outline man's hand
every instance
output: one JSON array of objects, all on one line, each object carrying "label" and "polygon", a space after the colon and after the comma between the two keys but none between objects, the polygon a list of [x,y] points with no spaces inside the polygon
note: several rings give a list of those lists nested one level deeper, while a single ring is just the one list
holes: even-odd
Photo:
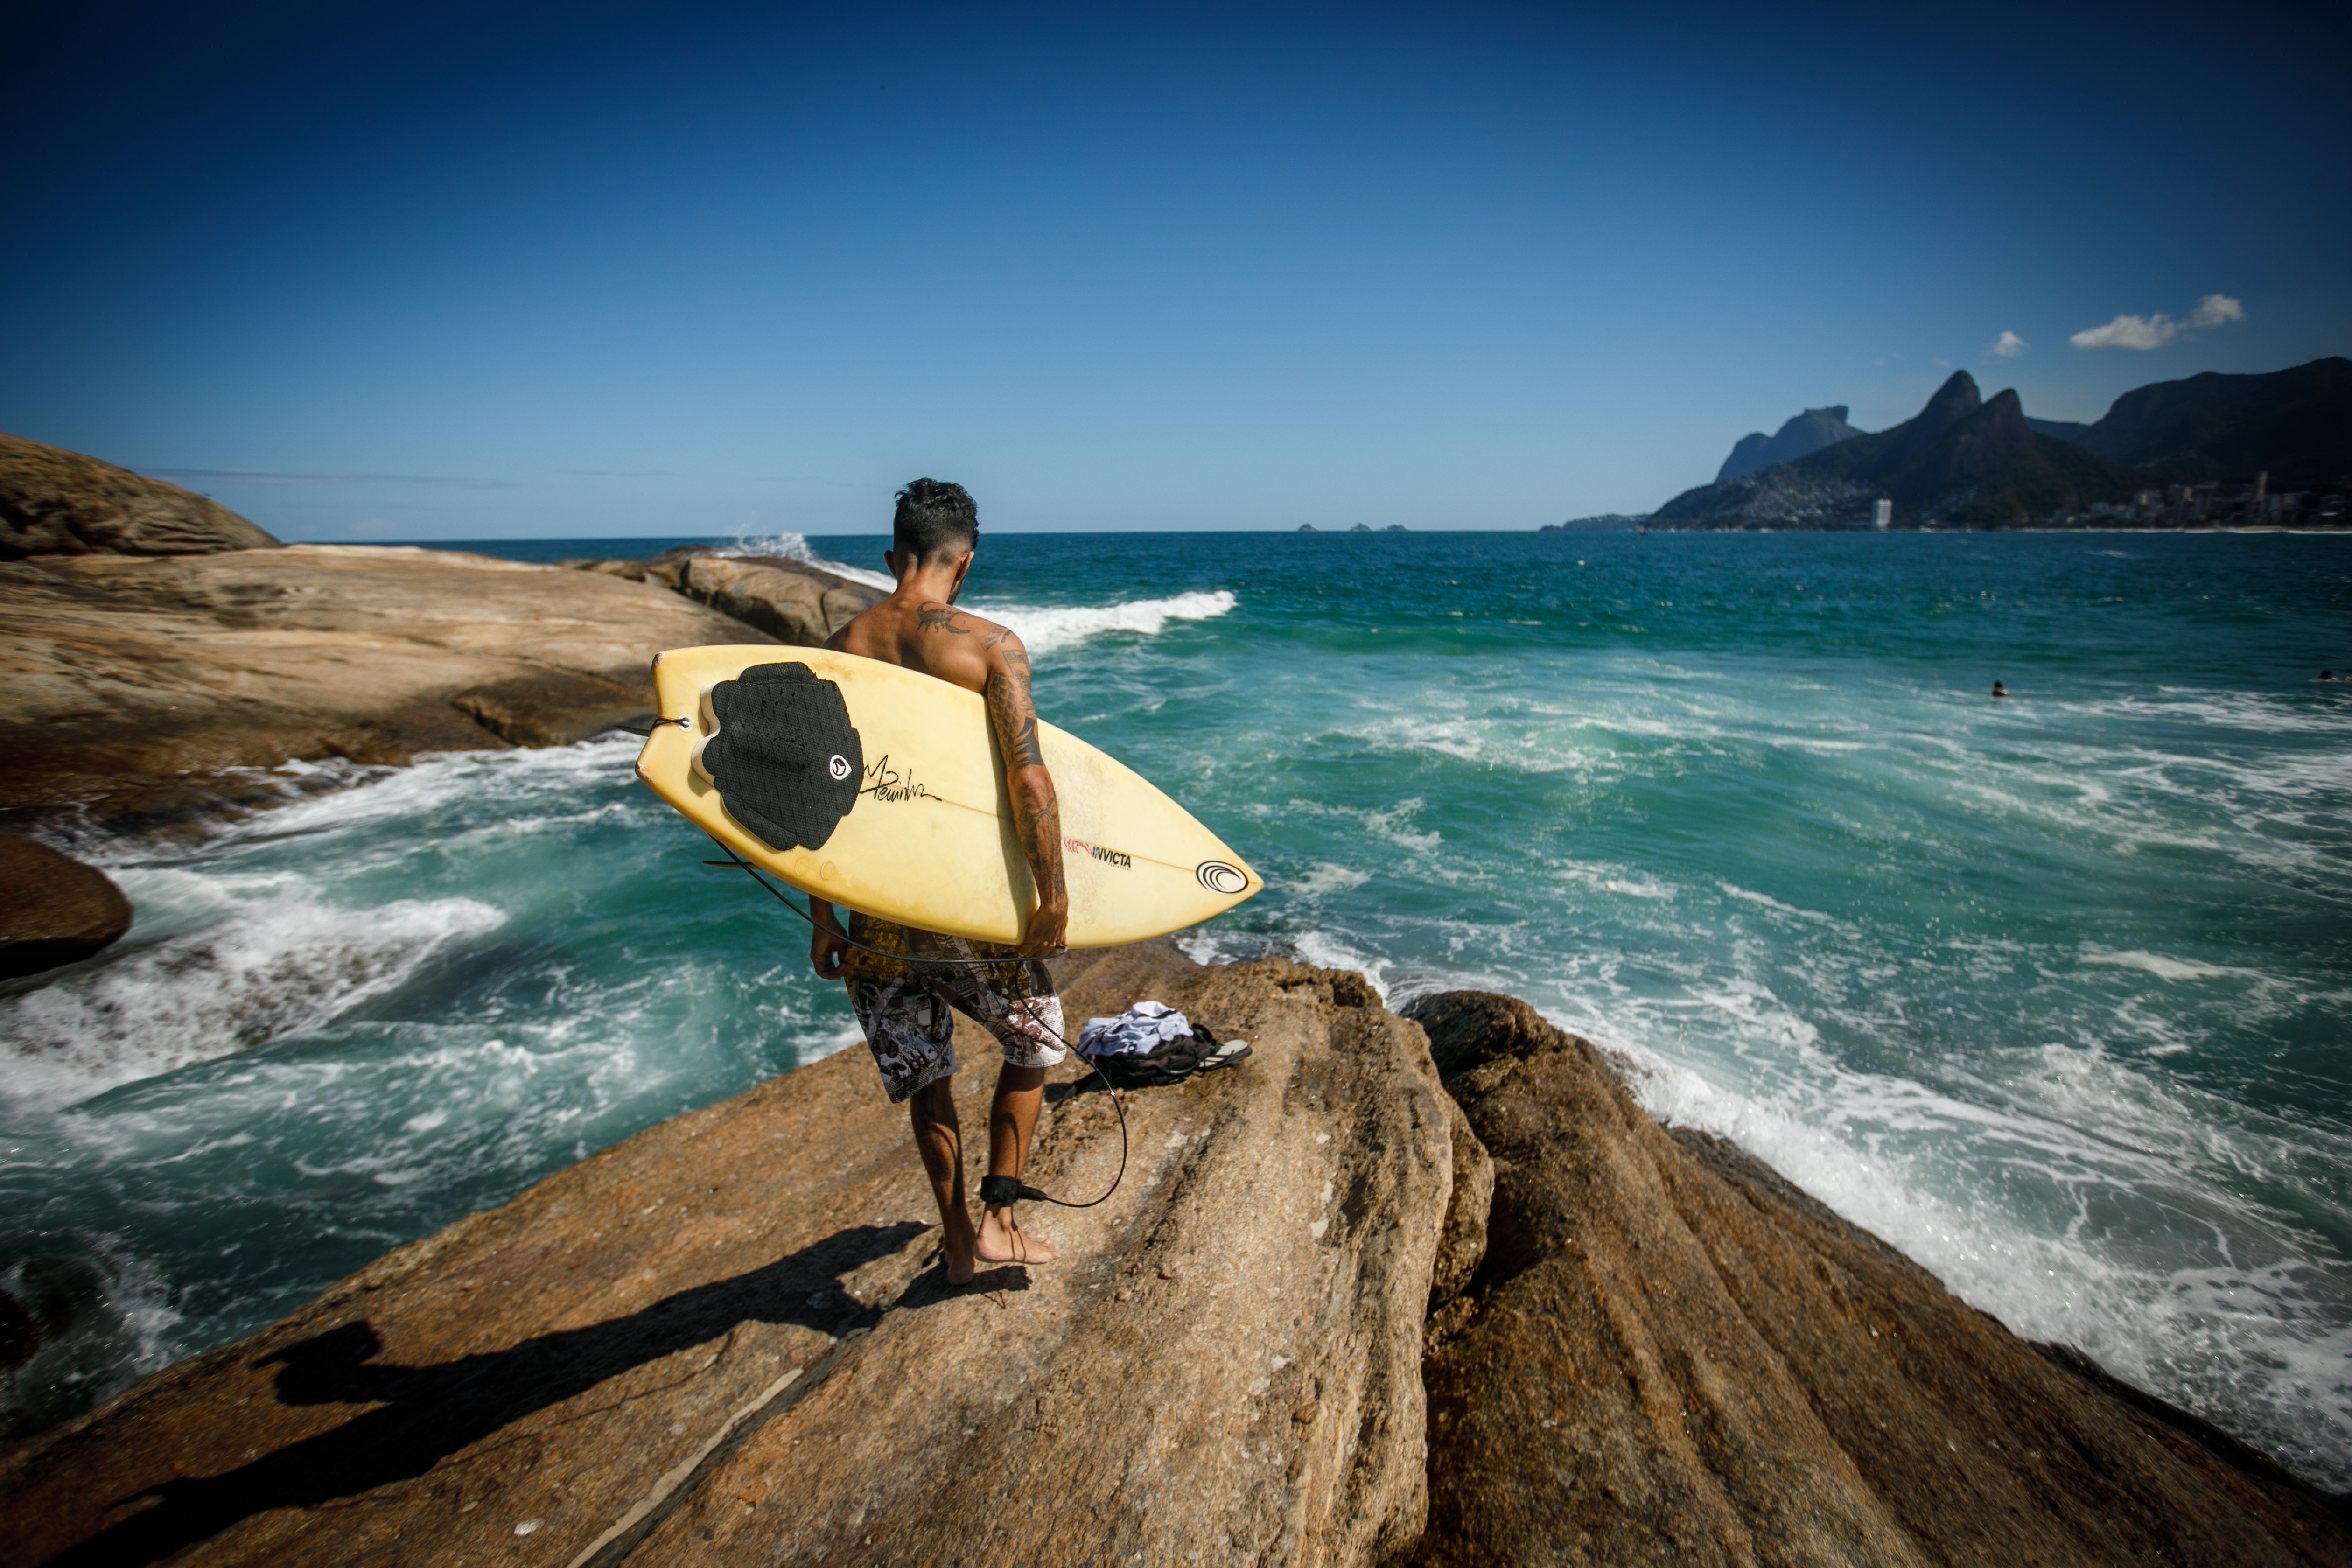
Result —
[{"label": "man's hand", "polygon": [[1023,957],[1053,957],[1066,950],[1068,913],[1066,900],[1041,904],[1033,914],[1017,952]]},{"label": "man's hand", "polygon": [[811,959],[814,969],[820,979],[834,980],[840,978],[849,944],[829,902],[811,898],[811,913],[814,925],[812,935]]}]

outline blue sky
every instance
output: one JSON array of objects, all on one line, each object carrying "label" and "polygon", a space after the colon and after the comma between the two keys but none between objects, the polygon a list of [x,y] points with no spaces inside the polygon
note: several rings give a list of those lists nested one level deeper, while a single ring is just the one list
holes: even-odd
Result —
[{"label": "blue sky", "polygon": [[[1528,527],[1586,512],[1646,510],[1711,475],[1734,440],[1811,405],[1845,402],[1870,429],[1907,417],[1956,366],[2048,417],[2095,418],[2125,389],[2205,370],[2265,371],[2352,349],[2343,24],[2227,10],[1701,10],[1347,9],[504,8],[49,7],[15,42],[43,63],[10,108],[12,239],[0,253],[0,428],[181,479],[288,538],[362,539],[876,531],[896,484],[920,473],[964,480],[991,528]],[[2179,332],[2157,349],[2072,347],[2069,337],[2127,315],[2186,321],[2209,294],[2242,302],[2243,319]]]}]

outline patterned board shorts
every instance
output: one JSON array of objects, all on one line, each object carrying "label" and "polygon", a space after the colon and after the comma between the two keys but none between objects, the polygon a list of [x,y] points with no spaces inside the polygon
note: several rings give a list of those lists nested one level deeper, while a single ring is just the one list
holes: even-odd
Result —
[{"label": "patterned board shorts", "polygon": [[1011,949],[904,927],[853,913],[848,927],[852,939],[887,956],[851,949],[843,973],[856,1015],[893,1104],[956,1071],[952,1011],[961,1011],[988,1030],[999,1043],[1007,1067],[1047,1068],[1065,1060],[1063,1007],[1044,963],[1018,958]]}]

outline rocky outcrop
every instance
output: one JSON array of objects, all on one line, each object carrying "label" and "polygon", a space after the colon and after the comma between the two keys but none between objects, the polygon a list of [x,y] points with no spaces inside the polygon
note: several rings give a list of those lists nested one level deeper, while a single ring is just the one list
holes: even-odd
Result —
[{"label": "rocky outcrop", "polygon": [[2055,1563],[2347,1564],[2352,1546],[2330,1505],[2261,1458],[2143,1394],[2118,1398],[2085,1362],[2040,1352],[1946,1292],[1932,1276],[1725,1142],[1652,1122],[1595,1047],[1553,1028],[1522,1003],[1484,993],[1450,993],[1414,1004],[1441,1074],[1497,1171],[1484,1261],[1466,1289],[1433,1315],[1426,1377],[1431,1424],[1430,1521],[1420,1564],[1984,1564]]},{"label": "rocky outcrop", "polygon": [[[1061,962],[1074,1018],[1152,995],[1255,1046],[1246,1065],[1128,1097],[1129,1156],[1118,1189],[1097,1208],[1028,1207],[1027,1224],[1062,1244],[1066,1261],[947,1287],[934,1259],[935,1213],[898,1111],[884,1100],[864,1052],[853,1049],[646,1132],[540,1184],[511,1203],[389,1255],[271,1331],[176,1366],[0,1459],[0,1560],[28,1564],[260,1563],[1383,1563],[1411,1545],[1423,1525],[1426,1419],[1420,1387],[1423,1310],[1451,1194],[1452,1129],[1419,1030],[1390,1015],[1360,977],[1270,960],[1206,970],[1157,943]],[[1108,1187],[1122,1158],[1112,1103],[1066,1068],[1050,1091],[1030,1179],[1081,1200]],[[966,1164],[976,1183],[992,1049],[964,1039]]]},{"label": "rocky outcrop", "polygon": [[[132,906],[115,883],[103,873],[40,843],[20,837],[0,837],[0,979],[15,978],[55,968],[95,954],[127,931],[133,919]],[[7,1351],[0,1348],[0,1364],[7,1364]],[[0,1326],[0,1342],[8,1340],[8,1330]]]},{"label": "rocky outcrop", "polygon": [[651,709],[650,658],[667,647],[768,641],[768,635],[651,584],[454,552],[403,547],[299,546],[164,559],[89,554],[0,563],[0,659],[13,699],[0,726],[10,765],[0,775],[0,816],[44,816],[78,804],[115,827],[167,823],[245,797],[277,798],[277,792],[239,769],[268,768],[294,758],[400,763],[420,752],[569,742]]},{"label": "rocky outcrop", "polygon": [[646,561],[582,560],[563,563],[568,567],[646,582],[657,583],[793,646],[821,647],[836,629],[885,597],[877,589],[803,562],[780,557],[714,556],[688,547]]},{"label": "rocky outcrop", "polygon": [[274,547],[279,542],[256,525],[209,499],[84,455],[0,433],[0,560],[43,554],[182,555]]},{"label": "rocky outcrop", "polygon": [[686,562],[680,573],[680,591],[726,615],[759,628],[783,642],[799,646],[819,646],[854,616],[880,601],[883,595],[870,587],[843,581],[831,587],[814,573],[791,569],[788,563],[720,557],[695,557]]},{"label": "rocky outcrop", "polygon": [[[1156,942],[1059,962],[1073,1018],[1154,996],[1255,1047],[1244,1067],[1128,1096],[1125,1156],[1112,1100],[1066,1068],[1049,1089],[1030,1179],[1081,1202],[1126,1175],[1098,1207],[1031,1210],[1066,1259],[944,1284],[928,1187],[863,1053],[855,1048],[644,1132],[487,1212],[388,1255],[263,1334],[186,1362],[0,1458],[0,1560],[35,1565],[545,1563],[551,1564],[1241,1563],[1327,1564],[2347,1564],[2341,1515],[2257,1456],[2065,1353],[2029,1346],[1728,1144],[1650,1121],[1601,1053],[1507,997],[1453,992],[1391,1016],[1360,976],[1270,960],[1205,969]],[[968,1182],[993,1051],[961,1024]]]}]

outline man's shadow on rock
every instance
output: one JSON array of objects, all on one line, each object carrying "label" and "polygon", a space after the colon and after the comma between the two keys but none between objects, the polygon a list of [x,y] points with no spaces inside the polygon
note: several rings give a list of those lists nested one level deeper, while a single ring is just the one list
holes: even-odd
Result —
[{"label": "man's shadow on rock", "polygon": [[753,1271],[679,1292],[621,1319],[538,1336],[506,1349],[426,1366],[373,1363],[383,1340],[362,1318],[278,1350],[255,1365],[281,1364],[275,1384],[281,1405],[372,1404],[378,1407],[215,1477],[173,1479],[117,1500],[117,1508],[151,1496],[160,1500],[49,1559],[47,1568],[133,1568],[156,1562],[268,1510],[313,1506],[423,1475],[446,1458],[528,1415],[567,1400],[625,1372],[709,1341],[747,1321],[797,1325],[835,1335],[869,1325],[879,1316],[843,1293],[838,1277],[904,1247],[927,1226],[902,1223],[851,1227]]}]

